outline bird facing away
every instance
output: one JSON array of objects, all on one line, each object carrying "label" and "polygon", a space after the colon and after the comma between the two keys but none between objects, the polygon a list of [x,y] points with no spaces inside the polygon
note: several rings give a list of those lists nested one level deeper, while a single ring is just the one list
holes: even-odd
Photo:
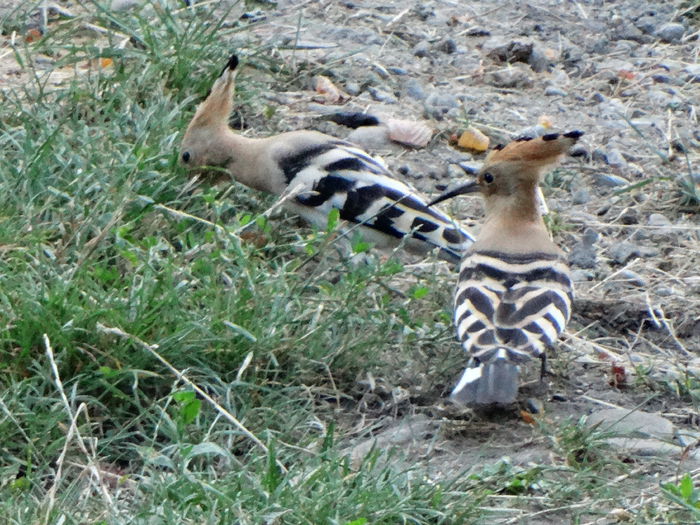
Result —
[{"label": "bird facing away", "polygon": [[227,125],[232,108],[237,60],[235,54],[229,60],[222,74],[215,82],[209,95],[199,106],[185,133],[181,147],[181,161],[190,168],[216,166],[225,168],[235,180],[251,188],[287,197],[285,207],[319,227],[326,227],[329,212],[335,208],[348,227],[357,226],[364,238],[379,248],[393,248],[405,239],[405,247],[423,254],[437,247],[442,258],[458,261],[474,239],[446,214],[430,207],[411,187],[392,177],[383,164],[353,144],[316,131],[307,130],[293,131],[265,138],[249,138],[236,133]]},{"label": "bird facing away", "polygon": [[481,192],[485,201],[485,219],[476,241],[468,250],[461,264],[454,304],[457,336],[471,360],[451,394],[452,400],[469,405],[508,405],[515,402],[519,386],[520,365],[536,357],[542,359],[542,374],[545,366],[546,348],[552,346],[570,318],[573,290],[565,255],[551,240],[538,207],[538,184],[544,171],[555,164],[583,134],[580,130],[561,134],[551,134],[533,139],[521,139],[495,149],[487,157],[476,179],[438,197],[432,204],[464,193]]}]

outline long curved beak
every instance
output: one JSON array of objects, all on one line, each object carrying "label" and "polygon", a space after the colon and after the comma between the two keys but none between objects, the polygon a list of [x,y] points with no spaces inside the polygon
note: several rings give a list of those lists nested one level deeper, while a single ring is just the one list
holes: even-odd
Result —
[{"label": "long curved beak", "polygon": [[480,187],[476,181],[470,181],[462,184],[451,190],[447,191],[440,195],[429,203],[428,207],[432,206],[438,203],[456,196],[464,194],[478,192]]}]

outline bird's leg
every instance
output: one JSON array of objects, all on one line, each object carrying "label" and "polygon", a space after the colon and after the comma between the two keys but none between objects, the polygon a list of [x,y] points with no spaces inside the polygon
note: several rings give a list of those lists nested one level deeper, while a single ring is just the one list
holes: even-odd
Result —
[{"label": "bird's leg", "polygon": [[543,352],[540,356],[541,363],[540,376],[540,381],[542,382],[547,373],[546,366],[547,356],[546,358],[546,353]]}]

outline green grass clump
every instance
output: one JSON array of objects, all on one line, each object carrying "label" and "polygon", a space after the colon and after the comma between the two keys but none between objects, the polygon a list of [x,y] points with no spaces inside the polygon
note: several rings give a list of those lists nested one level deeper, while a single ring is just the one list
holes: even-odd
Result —
[{"label": "green grass clump", "polygon": [[[198,100],[206,94],[221,59],[241,47],[272,82],[285,68],[248,39],[245,24],[225,24],[226,18],[201,7],[184,10],[179,2],[153,2],[140,9],[116,13],[91,3],[92,23],[110,30],[99,46],[81,38],[81,18],[52,23],[43,39],[15,53],[29,72],[39,55],[51,57],[57,70],[80,73],[55,86],[38,70],[29,84],[2,92],[0,157],[0,386],[0,514],[7,523],[107,523],[163,521],[173,523],[349,523],[447,522],[470,511],[466,493],[416,481],[414,473],[371,460],[352,470],[340,446],[324,433],[339,406],[353,402],[352,391],[359,375],[385,372],[403,345],[435,340],[431,321],[446,314],[424,306],[429,284],[417,282],[407,296],[391,283],[403,268],[394,259],[350,266],[335,255],[334,232],[301,231],[287,218],[265,219],[273,199],[238,187],[193,186],[177,161],[179,140]],[[267,87],[246,85],[242,80],[242,105]],[[96,59],[111,58],[106,67],[93,67]]]}]

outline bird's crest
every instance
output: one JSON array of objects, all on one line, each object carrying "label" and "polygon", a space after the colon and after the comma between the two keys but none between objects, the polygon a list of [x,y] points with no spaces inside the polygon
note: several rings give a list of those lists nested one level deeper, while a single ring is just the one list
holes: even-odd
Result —
[{"label": "bird's crest", "polygon": [[515,172],[539,173],[545,168],[559,161],[561,156],[565,154],[577,141],[584,133],[580,131],[571,131],[563,134],[552,133],[536,138],[519,138],[504,146],[500,145],[495,147],[486,157],[482,171],[486,171],[489,167],[498,165],[504,168],[510,168]]},{"label": "bird's crest", "polygon": [[190,127],[205,127],[228,126],[228,119],[233,107],[233,94],[235,86],[235,79],[237,71],[238,59],[237,55],[233,54],[228,60],[221,74],[212,87],[211,91],[203,102],[197,108],[196,113],[191,122]]}]

